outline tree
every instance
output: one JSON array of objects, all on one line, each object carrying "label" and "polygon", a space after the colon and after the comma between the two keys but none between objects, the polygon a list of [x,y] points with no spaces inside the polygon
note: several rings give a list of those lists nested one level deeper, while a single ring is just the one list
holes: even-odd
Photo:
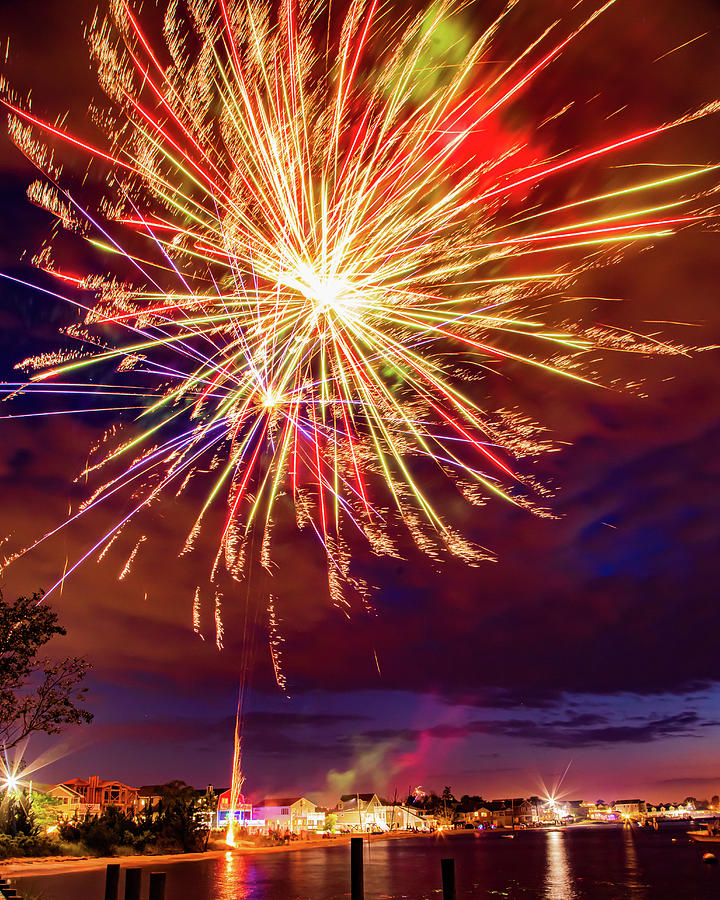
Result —
[{"label": "tree", "polygon": [[183,781],[175,780],[159,787],[158,815],[155,824],[160,842],[164,842],[171,846],[179,846],[184,852],[206,849],[208,830],[199,820],[199,812],[195,790]]},{"label": "tree", "polygon": [[43,792],[33,789],[31,799],[31,809],[34,820],[39,827],[44,828],[51,826],[57,825],[59,816],[63,811],[61,801]]},{"label": "tree", "polygon": [[0,806],[0,833],[14,837],[21,835],[32,837],[36,836],[39,831],[31,805],[26,798],[6,791]]},{"label": "tree", "polygon": [[78,657],[68,657],[58,661],[38,656],[39,651],[55,636],[64,636],[67,630],[58,623],[57,613],[47,604],[42,602],[42,593],[9,601],[0,593],[0,744],[7,750],[35,731],[54,735],[68,725],[89,723],[94,717],[80,705],[84,703],[86,690],[79,687],[89,668],[88,660]]},{"label": "tree", "polygon": [[152,836],[146,832],[141,831],[141,827],[135,821],[132,815],[127,814],[110,805],[104,809],[100,815],[86,814],[84,818],[59,824],[58,832],[62,840],[71,842],[84,844],[87,849],[94,853],[105,856],[114,854],[118,847],[128,847],[142,851]]}]

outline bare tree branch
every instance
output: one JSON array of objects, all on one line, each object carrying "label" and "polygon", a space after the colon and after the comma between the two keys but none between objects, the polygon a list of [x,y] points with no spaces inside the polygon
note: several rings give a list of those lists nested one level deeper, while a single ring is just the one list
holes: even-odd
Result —
[{"label": "bare tree branch", "polygon": [[79,687],[90,666],[84,658],[70,657],[57,661],[37,657],[38,651],[55,635],[65,635],[66,631],[58,622],[57,612],[42,602],[42,594],[33,594],[30,598],[22,597],[7,602],[0,592],[0,744],[8,749],[32,733],[39,732],[55,735],[68,725],[89,723],[94,716],[81,707],[85,700],[86,689]]}]

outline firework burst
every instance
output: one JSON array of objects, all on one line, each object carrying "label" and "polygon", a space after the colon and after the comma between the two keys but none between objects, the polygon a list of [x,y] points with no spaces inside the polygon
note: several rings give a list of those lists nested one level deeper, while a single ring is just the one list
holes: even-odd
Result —
[{"label": "firework burst", "polygon": [[[97,17],[87,32],[105,100],[89,111],[95,138],[81,137],[43,119],[6,89],[11,137],[43,174],[28,195],[91,246],[111,274],[69,272],[46,246],[35,262],[76,289],[68,299],[81,316],[66,332],[75,346],[22,363],[35,372],[19,392],[52,391],[79,398],[104,390],[105,410],[122,408],[133,425],[129,435],[113,426],[94,450],[81,478],[98,482],[69,522],[120,495],[133,498],[126,513],[66,573],[92,555],[101,555],[141,510],[202,484],[203,496],[181,552],[190,552],[208,519],[224,507],[210,578],[217,583],[221,570],[241,581],[251,555],[272,570],[273,524],[292,505],[299,528],[314,530],[326,553],[330,597],[345,610],[352,594],[369,603],[367,585],[351,571],[352,548],[359,537],[378,555],[397,555],[401,523],[422,552],[439,559],[446,550],[470,563],[489,556],[456,530],[431,495],[435,469],[472,504],[495,494],[526,506],[528,482],[513,470],[513,458],[550,448],[522,414],[492,411],[477,383],[485,371],[506,367],[514,378],[540,370],[584,381],[580,362],[588,350],[673,351],[668,345],[568,322],[562,329],[545,323],[545,315],[600,253],[655,241],[704,218],[696,194],[676,192],[717,167],[689,166],[663,178],[641,180],[632,169],[624,186],[558,205],[542,187],[580,168],[715,111],[714,105],[656,127],[549,157],[511,136],[494,144],[484,140],[507,110],[613,2],[569,26],[557,21],[513,59],[493,61],[492,42],[517,4],[511,2],[487,28],[444,61],[438,58],[438,36],[467,5],[441,1],[416,14],[398,15],[374,0],[354,0],[341,13],[313,0],[169,1],[162,21],[145,26],[126,0],[111,0],[106,18]],[[66,148],[88,155],[103,192],[82,202],[67,185],[59,158]],[[273,606],[271,613],[273,664],[280,673],[280,639]],[[215,591],[217,644],[222,645],[222,597]],[[140,536],[119,576],[125,577],[147,537]],[[664,188],[673,192],[671,200],[655,200]],[[192,618],[199,631],[198,593]]]}]

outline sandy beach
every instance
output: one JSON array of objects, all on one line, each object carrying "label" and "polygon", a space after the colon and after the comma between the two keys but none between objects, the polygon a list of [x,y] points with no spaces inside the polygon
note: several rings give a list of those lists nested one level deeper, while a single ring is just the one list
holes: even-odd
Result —
[{"label": "sandy beach", "polygon": [[[250,845],[234,848],[212,849],[204,852],[157,855],[135,855],[116,857],[39,857],[10,859],[0,862],[0,876],[14,880],[29,876],[48,875],[103,869],[109,864],[118,863],[124,867],[151,867],[156,870],[174,863],[212,859],[231,854],[235,855],[288,853],[310,849],[335,847],[349,844],[351,837],[360,835],[343,834],[331,839],[298,840],[291,843],[268,847],[257,847]],[[375,842],[422,836],[412,832],[398,832],[391,834],[369,834],[363,835],[366,842]]]}]

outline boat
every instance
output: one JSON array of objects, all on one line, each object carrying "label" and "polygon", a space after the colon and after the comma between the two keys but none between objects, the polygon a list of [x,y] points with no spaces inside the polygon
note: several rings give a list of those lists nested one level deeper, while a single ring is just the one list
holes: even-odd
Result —
[{"label": "boat", "polygon": [[687,833],[694,841],[703,842],[720,843],[720,827],[716,824],[712,825],[708,825],[704,830],[696,830],[688,831]]}]

